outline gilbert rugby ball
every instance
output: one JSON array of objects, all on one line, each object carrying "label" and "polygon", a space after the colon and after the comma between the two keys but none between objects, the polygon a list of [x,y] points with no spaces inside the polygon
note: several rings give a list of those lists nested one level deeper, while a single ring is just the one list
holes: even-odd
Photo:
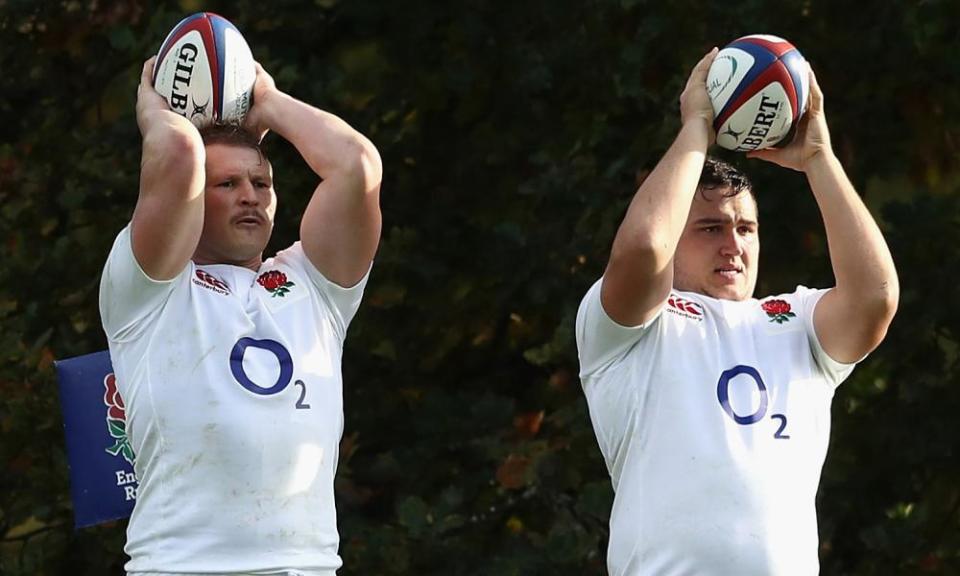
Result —
[{"label": "gilbert rugby ball", "polygon": [[714,126],[718,145],[729,150],[742,151],[760,150],[789,140],[797,123],[806,109],[809,87],[808,67],[804,58],[792,44],[781,38],[769,35],[751,35],[737,39],[720,50],[708,71],[707,89],[715,114]]},{"label": "gilbert rugby ball", "polygon": [[163,42],[158,53],[153,72],[154,87],[168,102],[173,111],[188,118],[199,128],[215,123],[241,123],[252,104],[252,93],[256,72],[251,50],[237,28],[225,18],[208,11],[189,16],[176,25]]}]

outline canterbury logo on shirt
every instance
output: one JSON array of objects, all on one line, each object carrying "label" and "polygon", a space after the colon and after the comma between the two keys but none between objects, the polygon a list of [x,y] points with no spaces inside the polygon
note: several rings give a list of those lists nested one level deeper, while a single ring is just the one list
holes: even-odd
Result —
[{"label": "canterbury logo on shirt", "polygon": [[704,312],[703,306],[695,302],[672,294],[667,301],[667,311],[689,319],[702,321]]},{"label": "canterbury logo on shirt", "polygon": [[200,269],[196,269],[195,278],[192,279],[193,283],[223,295],[227,295],[230,294],[230,288],[226,283],[205,271]]}]

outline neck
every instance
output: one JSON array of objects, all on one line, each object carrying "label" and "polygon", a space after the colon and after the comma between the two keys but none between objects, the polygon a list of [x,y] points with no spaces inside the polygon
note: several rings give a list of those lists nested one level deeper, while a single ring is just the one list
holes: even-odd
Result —
[{"label": "neck", "polygon": [[262,263],[262,254],[250,259],[241,261],[234,260],[211,258],[195,253],[192,259],[195,264],[200,265],[218,265],[223,264],[247,268],[253,271],[258,271]]}]

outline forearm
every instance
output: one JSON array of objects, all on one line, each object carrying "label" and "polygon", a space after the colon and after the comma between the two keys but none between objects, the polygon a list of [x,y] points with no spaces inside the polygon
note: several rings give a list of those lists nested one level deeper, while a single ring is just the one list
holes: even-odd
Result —
[{"label": "forearm", "polygon": [[379,155],[371,142],[341,119],[298,100],[280,91],[272,91],[266,101],[255,104],[262,107],[261,112],[264,126],[272,130],[291,143],[298,151],[314,172],[324,180],[341,179],[350,183],[352,188],[367,192],[378,188],[382,177],[382,169]]},{"label": "forearm", "polygon": [[822,213],[837,290],[847,302],[868,312],[884,313],[891,316],[896,307],[899,291],[899,284],[892,257],[880,230],[870,213],[857,194],[845,173],[839,161],[832,153],[824,152],[812,159],[805,171],[810,185]]},{"label": "forearm", "polygon": [[637,191],[617,234],[605,272],[601,298],[604,308],[613,320],[626,326],[636,326],[649,320],[667,297],[673,282],[672,260],[687,220],[704,162],[710,137],[709,126],[705,121],[695,120],[686,123],[665,155]]},{"label": "forearm", "polygon": [[669,149],[635,194],[614,242],[611,259],[625,257],[631,260],[643,259],[648,261],[653,271],[661,270],[672,258],[685,225],[703,166],[709,141],[709,128],[703,120],[694,120],[685,124]]},{"label": "forearm", "polygon": [[160,111],[142,116],[143,137],[139,195],[132,219],[132,247],[139,264],[150,277],[159,280],[173,278],[183,269],[196,247],[203,225],[203,201],[205,152],[199,133],[183,118],[172,113]]},{"label": "forearm", "polygon": [[307,258],[328,280],[345,287],[355,285],[367,272],[378,245],[381,227],[379,198],[382,170],[379,154],[371,142],[339,118],[300,101],[276,89],[264,71],[261,87],[262,95],[257,97],[248,122],[258,130],[272,130],[292,144],[322,181],[315,190],[301,220],[300,239]]}]

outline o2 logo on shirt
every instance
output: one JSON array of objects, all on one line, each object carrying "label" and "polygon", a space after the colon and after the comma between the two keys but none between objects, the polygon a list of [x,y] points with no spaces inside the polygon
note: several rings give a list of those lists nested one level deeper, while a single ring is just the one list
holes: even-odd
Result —
[{"label": "o2 logo on shirt", "polygon": [[[742,365],[738,365],[723,372],[720,377],[717,388],[717,396],[720,404],[725,413],[733,419],[737,424],[746,426],[754,424],[762,420],[766,415],[769,401],[767,389],[758,371],[753,367]],[[731,405],[729,398],[730,381],[738,375],[745,375],[752,379],[758,388],[760,399],[760,403],[757,409],[751,414],[738,414]],[[772,414],[769,418],[779,421],[779,427],[774,434],[775,439],[790,439],[790,436],[784,433],[787,425],[787,417],[783,414]]]},{"label": "o2 logo on shirt", "polygon": [[[280,393],[289,385],[293,377],[294,370],[292,357],[287,349],[279,342],[268,339],[259,340],[245,337],[237,341],[230,354],[230,366],[231,372],[236,381],[247,390],[257,395],[268,396]],[[265,387],[253,381],[246,372],[243,366],[244,355],[249,347],[266,351],[274,355],[280,367],[280,371],[276,381],[272,385]],[[293,383],[300,388],[300,395],[295,405],[296,409],[311,409],[310,404],[306,403],[306,384],[298,379]]]}]

